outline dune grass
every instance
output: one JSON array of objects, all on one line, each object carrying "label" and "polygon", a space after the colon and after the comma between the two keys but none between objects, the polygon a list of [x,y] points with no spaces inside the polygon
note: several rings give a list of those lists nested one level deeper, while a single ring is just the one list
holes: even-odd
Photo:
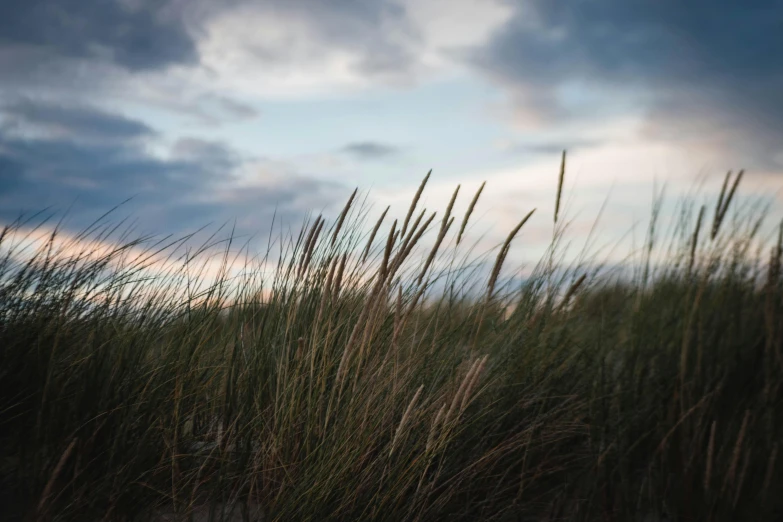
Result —
[{"label": "dune grass", "polygon": [[168,505],[185,514],[197,504],[238,501],[261,505],[266,520],[495,520],[499,521],[610,520],[774,520],[783,514],[780,450],[783,433],[783,285],[780,277],[782,237],[760,238],[761,214],[729,212],[741,175],[727,180],[715,209],[684,209],[668,238],[655,234],[655,211],[642,255],[629,257],[630,273],[618,275],[591,262],[562,264],[561,168],[552,246],[529,278],[510,280],[503,269],[512,241],[523,242],[528,211],[490,258],[476,256],[467,244],[466,225],[479,193],[464,217],[450,215],[457,192],[443,216],[417,208],[426,178],[403,222],[384,214],[370,234],[363,235],[364,211],[353,196],[332,224],[319,217],[257,259],[226,241],[216,278],[209,280],[197,263],[217,242],[191,252],[180,242],[128,237],[117,227],[99,223],[62,245],[58,229],[31,251],[19,237],[30,225],[19,220],[0,233],[0,475],[7,520],[149,520],[155,506]]}]

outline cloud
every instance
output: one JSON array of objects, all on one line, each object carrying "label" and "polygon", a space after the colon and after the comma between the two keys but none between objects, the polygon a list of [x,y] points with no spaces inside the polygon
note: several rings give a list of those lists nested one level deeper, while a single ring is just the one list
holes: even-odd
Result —
[{"label": "cloud", "polygon": [[20,98],[44,99],[64,107],[99,103],[113,108],[153,110],[168,117],[186,118],[189,125],[197,124],[213,128],[226,122],[245,121],[258,117],[258,109],[230,92],[221,91],[203,70],[197,44],[203,35],[202,26],[209,18],[238,2],[216,2],[212,0],[83,0],[33,0],[29,2],[12,0],[0,3],[0,68],[3,78],[0,88],[0,104],[16,103]]},{"label": "cloud", "polygon": [[10,0],[0,5],[0,69],[3,73],[0,97],[43,96],[69,104],[111,99],[113,106],[145,106],[212,127],[228,121],[248,120],[259,116],[256,107],[247,101],[270,96],[290,97],[303,94],[330,93],[373,85],[410,85],[423,70],[421,29],[410,20],[405,6],[393,0],[262,0],[63,0]]},{"label": "cloud", "polygon": [[37,120],[79,123],[69,128],[80,133],[74,137],[31,136],[22,129],[14,134],[0,129],[0,221],[10,223],[24,211],[35,212],[49,206],[62,210],[76,203],[69,215],[72,228],[79,229],[118,203],[133,197],[128,209],[140,226],[156,233],[181,233],[209,223],[221,224],[237,218],[239,233],[266,233],[273,213],[288,224],[296,224],[310,211],[330,208],[348,192],[338,183],[316,180],[299,172],[291,165],[262,158],[244,157],[224,143],[188,138],[177,140],[166,157],[152,155],[142,143],[131,140],[109,141],[79,140],[79,135],[93,136],[103,128],[114,129],[120,122],[132,129],[134,120],[93,111],[80,118],[76,113],[52,111],[44,104],[39,110],[32,104],[26,112],[48,116]]},{"label": "cloud", "polygon": [[198,77],[225,89],[250,95],[292,96],[317,93],[332,93],[339,89],[364,87],[371,84],[397,84],[409,82],[420,72],[421,35],[408,18],[405,8],[392,0],[363,1],[359,0],[268,0],[263,2],[235,1],[226,7],[215,9],[204,19],[198,45],[202,68]]},{"label": "cloud", "polygon": [[177,13],[166,12],[166,2],[145,2],[135,5],[130,2],[89,0],[8,0],[0,4],[0,43],[5,47],[31,47],[44,48],[64,57],[91,59],[111,62],[132,71],[155,70],[177,63],[194,63],[198,59],[195,42]]},{"label": "cloud", "polygon": [[182,138],[175,143],[172,148],[172,157],[177,160],[198,164],[212,171],[216,171],[231,172],[241,163],[241,159],[238,154],[223,143],[193,138]]},{"label": "cloud", "polygon": [[513,154],[538,155],[542,155],[550,157],[555,157],[561,154],[566,149],[570,154],[577,150],[592,148],[600,144],[600,140],[580,139],[570,139],[556,142],[534,142],[530,141],[501,143],[500,148],[505,152]]},{"label": "cloud", "polygon": [[223,88],[253,96],[284,97],[327,95],[379,86],[410,87],[427,80],[451,75],[462,66],[457,56],[450,53],[462,46],[483,42],[514,10],[493,0],[266,0],[262,1],[240,0],[214,10],[203,19],[198,45],[202,67]]},{"label": "cloud", "polygon": [[124,140],[152,136],[154,132],[150,127],[142,122],[87,106],[74,105],[70,106],[44,101],[34,101],[28,98],[24,98],[0,107],[7,128],[18,128],[23,127],[32,128],[49,135],[98,139],[113,139]]},{"label": "cloud", "polygon": [[253,119],[259,116],[259,111],[251,105],[225,96],[213,95],[205,95],[201,97],[202,102],[209,104],[213,104],[218,110],[226,114],[234,117],[238,119]]},{"label": "cloud", "polygon": [[376,142],[366,141],[349,143],[339,150],[357,159],[364,160],[376,160],[389,158],[398,156],[401,152],[399,148],[392,145]]},{"label": "cloud", "polygon": [[783,105],[778,102],[783,86],[783,62],[775,58],[783,54],[779,28],[783,23],[783,4],[774,0],[761,0],[743,3],[720,0],[716,2],[653,2],[638,0],[598,0],[591,2],[572,2],[564,0],[530,0],[524,3],[506,2],[516,6],[516,14],[484,45],[475,46],[464,54],[469,64],[507,88],[518,113],[539,126],[562,125],[579,118],[591,120],[606,118],[613,107],[647,112],[648,124],[644,131],[646,137],[671,140],[691,140],[713,153],[725,153],[760,165],[771,163],[783,140]]}]

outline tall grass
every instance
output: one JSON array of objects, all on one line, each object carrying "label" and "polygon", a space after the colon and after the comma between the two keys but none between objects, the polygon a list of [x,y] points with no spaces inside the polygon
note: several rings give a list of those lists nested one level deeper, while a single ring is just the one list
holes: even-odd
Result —
[{"label": "tall grass", "polygon": [[225,241],[212,277],[202,259],[220,243],[214,239],[193,252],[181,242],[128,237],[117,227],[99,223],[70,240],[57,228],[48,235],[20,220],[0,232],[0,431],[5,520],[149,520],[157,505],[187,513],[197,505],[236,502],[261,506],[266,520],[627,520],[667,516],[674,520],[772,520],[782,515],[781,406],[783,375],[783,288],[780,275],[783,232],[768,241],[760,236],[761,214],[728,213],[741,176],[730,186],[728,176],[710,225],[703,210],[682,212],[673,233],[661,240],[655,232],[655,212],[642,256],[632,259],[633,276],[616,275],[591,262],[562,264],[564,226],[560,206],[566,154],[557,184],[554,242],[531,276],[517,284],[502,275],[512,241],[524,242],[526,215],[496,252],[494,267],[465,247],[465,227],[483,188],[474,196],[457,232],[451,213],[457,191],[443,217],[417,208],[426,177],[402,223],[378,221],[369,237],[362,235],[365,209],[355,206],[355,191],[333,225],[319,216],[294,236],[284,236],[259,259]]}]

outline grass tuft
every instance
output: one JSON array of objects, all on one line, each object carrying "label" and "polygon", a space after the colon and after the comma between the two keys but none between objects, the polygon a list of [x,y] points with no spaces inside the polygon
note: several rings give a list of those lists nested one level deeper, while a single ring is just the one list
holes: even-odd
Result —
[{"label": "grass tuft", "polygon": [[[701,233],[707,208],[687,200],[677,215],[665,216],[657,199],[642,253],[632,252],[623,270],[612,270],[587,252],[570,264],[565,262],[567,224],[560,219],[565,162],[563,153],[556,192],[553,241],[544,258],[523,278],[506,266],[511,243],[534,213],[529,211],[494,253],[493,266],[464,245],[464,232],[485,185],[474,195],[453,242],[447,241],[458,187],[437,227],[435,211],[416,208],[430,174],[423,178],[404,219],[383,227],[389,207],[366,235],[363,209],[355,190],[333,224],[319,216],[294,233],[281,233],[260,255],[217,234],[194,248],[192,237],[165,240],[136,236],[103,218],[77,235],[51,225],[43,214],[6,225],[0,232],[0,493],[4,520],[156,520],[240,505],[250,520],[272,520],[505,521],[710,520],[777,520],[783,518],[783,475],[778,460],[783,432],[783,278],[783,224],[766,240],[760,232],[765,215],[760,207],[737,204],[742,173],[725,178],[709,233]],[[656,232],[669,217],[674,223],[667,237]]]}]

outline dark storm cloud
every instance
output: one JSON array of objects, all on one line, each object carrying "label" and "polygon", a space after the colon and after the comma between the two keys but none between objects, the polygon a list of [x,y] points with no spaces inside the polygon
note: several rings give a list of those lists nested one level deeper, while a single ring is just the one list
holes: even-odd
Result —
[{"label": "dark storm cloud", "polygon": [[130,139],[154,135],[153,129],[143,123],[120,115],[112,114],[88,106],[65,106],[61,104],[22,99],[15,102],[0,106],[0,113],[3,117],[6,126],[31,126],[41,130],[81,137],[108,139]]},{"label": "dark storm cloud", "polygon": [[[0,129],[0,223],[10,223],[23,212],[36,212],[47,207],[64,210],[72,205],[70,226],[78,230],[115,205],[129,198],[134,198],[126,208],[145,230],[156,233],[181,233],[209,223],[223,223],[237,218],[242,225],[238,230],[247,233],[266,232],[272,213],[277,212],[277,217],[289,223],[298,221],[309,211],[328,207],[344,195],[339,185],[311,179],[298,173],[289,166],[278,166],[273,175],[259,173],[249,181],[238,178],[237,171],[249,163],[225,144],[194,139],[181,139],[173,147],[169,158],[154,157],[141,145],[131,140],[112,142],[90,141],[68,138],[25,137],[24,133],[10,133]],[[78,119],[80,132],[90,135],[105,127],[111,128],[111,115],[101,114],[100,118]],[[132,121],[117,117],[130,127]],[[71,117],[55,119],[70,121]]]},{"label": "dark storm cloud", "polygon": [[679,135],[714,130],[714,125],[736,127],[731,137],[744,142],[735,145],[756,154],[772,155],[783,140],[783,104],[779,102],[783,84],[783,5],[777,0],[734,1],[722,0],[681,2],[673,0],[600,0],[576,2],[568,0],[530,0],[526,2],[512,2],[518,12],[485,46],[471,53],[470,60],[475,66],[510,88],[519,103],[556,123],[579,116],[558,103],[553,86],[575,80],[591,82],[601,88],[639,92],[648,101],[652,125],[647,130],[653,134],[673,136],[666,126],[677,126]]},{"label": "dark storm cloud", "polygon": [[365,160],[375,160],[398,156],[401,153],[399,148],[391,145],[375,142],[358,142],[350,143],[341,148],[341,151],[358,159]]},{"label": "dark storm cloud", "polygon": [[63,56],[111,61],[124,68],[134,71],[160,69],[174,63],[194,63],[197,59],[195,43],[178,16],[172,16],[163,9],[165,2],[150,2],[146,5],[132,6],[130,2],[91,0],[4,0],[0,5],[0,47],[30,46],[49,49]]}]

